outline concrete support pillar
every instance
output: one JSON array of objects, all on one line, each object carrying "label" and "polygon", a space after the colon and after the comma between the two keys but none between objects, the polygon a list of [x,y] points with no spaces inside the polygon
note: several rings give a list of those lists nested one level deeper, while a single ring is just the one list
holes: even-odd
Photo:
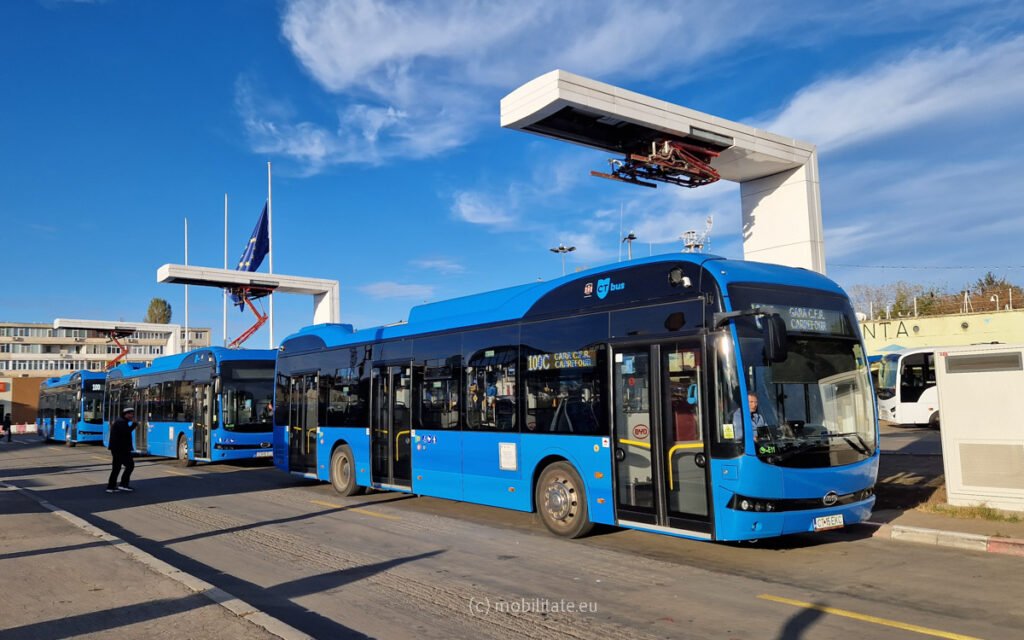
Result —
[{"label": "concrete support pillar", "polygon": [[744,259],[804,268],[824,274],[826,270],[820,199],[820,189],[816,150],[802,166],[764,177],[741,182],[742,224]]}]

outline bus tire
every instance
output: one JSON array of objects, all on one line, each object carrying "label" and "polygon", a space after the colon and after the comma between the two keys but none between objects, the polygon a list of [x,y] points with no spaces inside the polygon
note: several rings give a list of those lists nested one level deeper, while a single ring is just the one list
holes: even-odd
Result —
[{"label": "bus tire", "polygon": [[180,466],[188,467],[195,466],[196,462],[194,460],[190,460],[188,456],[188,449],[187,440],[184,434],[181,434],[178,439],[177,452],[177,460]]},{"label": "bus tire", "polygon": [[335,449],[331,457],[330,472],[330,480],[333,488],[339,495],[347,497],[362,493],[364,489],[356,483],[356,479],[354,459],[349,445],[342,444]]},{"label": "bus tire", "polygon": [[930,417],[928,423],[928,427],[932,429],[940,429],[940,415],[938,411],[935,411]]},{"label": "bus tire", "polygon": [[548,530],[559,536],[570,538],[578,538],[588,534],[594,525],[589,518],[586,495],[583,483],[579,475],[568,462],[554,462],[546,467],[540,475],[535,488],[535,499],[536,507],[541,519]]}]

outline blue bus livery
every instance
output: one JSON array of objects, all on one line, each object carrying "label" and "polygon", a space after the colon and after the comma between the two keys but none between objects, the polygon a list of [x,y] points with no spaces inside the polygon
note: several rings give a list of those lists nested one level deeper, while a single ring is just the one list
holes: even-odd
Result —
[{"label": "blue bus livery", "polygon": [[878,433],[871,382],[857,324],[847,297],[835,283],[812,271],[697,254],[675,254],[635,260],[557,279],[415,307],[407,323],[358,331],[347,325],[314,325],[285,339],[277,360],[274,465],[291,473],[330,482],[344,496],[372,487],[537,512],[552,533],[576,538],[599,523],[707,540],[744,540],[837,528],[865,520],[871,512],[878,466]]},{"label": "blue bus livery", "polygon": [[51,440],[64,442],[69,446],[74,446],[80,442],[97,442],[102,440],[102,404],[106,374],[82,370],[64,376],[46,379],[40,386],[37,423],[37,431],[46,442]]},{"label": "blue bus livery", "polygon": [[212,347],[155,359],[151,366],[121,365],[109,371],[104,408],[103,441],[108,445],[110,424],[119,417],[124,407],[134,407],[139,425],[134,434],[134,449],[141,454],[175,458],[188,467],[199,461],[210,462],[272,456],[271,437],[275,350],[236,350]]}]

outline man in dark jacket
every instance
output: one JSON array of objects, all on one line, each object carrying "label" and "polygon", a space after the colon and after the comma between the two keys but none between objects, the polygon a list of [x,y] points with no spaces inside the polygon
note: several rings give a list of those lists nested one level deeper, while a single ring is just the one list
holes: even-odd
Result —
[{"label": "man in dark jacket", "polygon": [[[114,422],[110,427],[109,448],[112,454],[112,468],[106,492],[111,493],[118,491],[130,492],[134,490],[129,487],[130,477],[134,467],[134,462],[132,458],[132,432],[136,429],[135,414],[134,409],[129,407],[122,410],[122,418]],[[124,467],[119,486],[117,482],[119,471]]]},{"label": "man in dark jacket", "polygon": [[12,429],[11,428],[11,413],[4,413],[2,423],[3,427],[3,431],[6,432],[7,440],[9,442],[11,442]]}]

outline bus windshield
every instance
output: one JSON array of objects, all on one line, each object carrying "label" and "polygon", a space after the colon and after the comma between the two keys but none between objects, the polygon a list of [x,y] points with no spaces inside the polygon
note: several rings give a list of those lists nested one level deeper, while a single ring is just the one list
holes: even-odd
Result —
[{"label": "bus windshield", "polygon": [[221,364],[223,424],[226,430],[237,432],[272,432],[272,408],[274,388],[274,363],[270,361],[240,361]]},{"label": "bus windshield", "polygon": [[873,456],[876,446],[873,392],[866,356],[851,329],[854,325],[846,300],[839,296],[790,295],[793,301],[799,301],[799,306],[780,305],[779,292],[772,291],[773,296],[759,291],[754,306],[784,306],[782,316],[787,320],[787,356],[783,362],[766,363],[763,333],[754,318],[742,318],[736,322],[740,343],[741,365],[749,393],[757,395],[754,439],[756,452],[761,461],[778,466],[812,468],[847,465]]},{"label": "bus windshield", "polygon": [[[103,383],[87,383],[87,390],[83,393],[82,421],[89,424],[103,424]],[[92,390],[97,387],[99,390]]]},{"label": "bus windshield", "polygon": [[894,396],[897,383],[897,375],[899,368],[900,355],[894,354],[888,354],[881,360],[879,374],[879,389],[878,394],[879,398],[884,399],[890,398]]}]

